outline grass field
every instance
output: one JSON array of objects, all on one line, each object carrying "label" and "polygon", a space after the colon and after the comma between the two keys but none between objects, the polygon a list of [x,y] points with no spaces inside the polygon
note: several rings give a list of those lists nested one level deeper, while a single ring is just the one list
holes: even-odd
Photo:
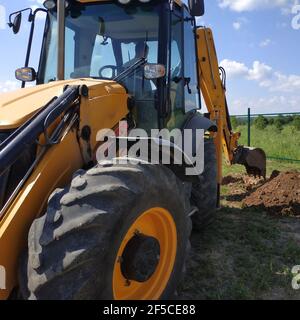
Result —
[{"label": "grass field", "polygon": [[[278,161],[268,160],[267,163],[267,176],[270,176],[271,174],[274,170],[283,171],[297,170],[300,171],[300,163],[294,162]],[[225,176],[234,173],[245,173],[245,167],[241,165],[228,166],[224,164],[223,169],[223,176]]]},{"label": "grass field", "polygon": [[[284,158],[295,159],[300,161],[300,131],[298,131],[291,125],[285,125],[282,130],[277,129],[274,125],[268,125],[264,130],[258,130],[253,124],[251,127],[251,146],[259,147],[265,150],[267,156],[274,157]],[[243,125],[234,129],[242,133],[242,136],[240,140],[240,144],[247,145],[247,126]]]},{"label": "grass field", "polygon": [[[269,215],[261,210],[253,209],[244,209],[241,202],[230,200],[230,188],[222,186],[222,206],[217,215],[215,222],[204,231],[200,233],[193,233],[191,240],[192,244],[192,250],[185,278],[179,291],[179,299],[215,299],[219,300],[230,299],[291,299],[300,300],[300,290],[294,290],[291,284],[293,277],[291,270],[295,265],[300,265],[300,219],[293,217],[274,217]],[[283,163],[273,161],[268,163],[268,174],[273,170],[286,171],[298,169],[300,172],[300,164]],[[224,167],[225,175],[244,172],[243,166]]]}]

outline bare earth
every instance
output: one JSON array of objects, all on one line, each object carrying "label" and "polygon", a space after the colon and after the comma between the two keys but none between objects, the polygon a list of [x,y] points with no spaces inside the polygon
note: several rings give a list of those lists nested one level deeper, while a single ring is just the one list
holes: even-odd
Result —
[{"label": "bare earth", "polygon": [[187,266],[187,272],[179,290],[179,299],[291,299],[300,300],[300,290],[294,290],[291,283],[294,276],[290,270],[296,265],[300,265],[300,173],[296,171],[281,173],[275,171],[267,181],[261,179],[251,178],[241,174],[233,174],[224,178],[222,190],[222,208],[218,213],[214,223],[201,233],[193,233],[192,238],[192,247],[191,256]]}]

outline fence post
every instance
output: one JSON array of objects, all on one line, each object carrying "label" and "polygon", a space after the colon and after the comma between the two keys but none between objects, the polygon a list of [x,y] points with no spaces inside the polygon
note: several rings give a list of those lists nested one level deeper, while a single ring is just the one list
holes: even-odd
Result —
[{"label": "fence post", "polygon": [[252,109],[248,108],[248,145],[250,148],[251,144],[251,110]]}]

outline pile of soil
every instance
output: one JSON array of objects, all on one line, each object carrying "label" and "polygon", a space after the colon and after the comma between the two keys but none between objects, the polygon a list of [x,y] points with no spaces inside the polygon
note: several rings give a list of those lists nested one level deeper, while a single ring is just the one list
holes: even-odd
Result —
[{"label": "pile of soil", "polygon": [[283,173],[275,172],[271,175],[271,178],[253,192],[248,195],[243,201],[243,204],[247,207],[252,207],[261,208],[272,214],[279,215],[287,215],[300,216],[300,172],[287,172]]},{"label": "pile of soil", "polygon": [[230,175],[223,177],[222,184],[223,186],[230,185],[235,184],[233,183],[243,182],[243,177],[241,175],[235,174],[237,175]]},{"label": "pile of soil", "polygon": [[250,190],[259,185],[263,184],[266,181],[262,178],[259,178],[257,177],[239,174],[234,174],[226,176],[225,176],[222,181],[222,185],[225,186],[233,187],[236,186],[243,186],[243,190],[245,188]]},{"label": "pile of soil", "polygon": [[248,195],[255,190],[265,182],[263,178],[257,178],[239,173],[235,173],[224,177],[222,181],[222,186],[226,186],[226,192],[221,196],[221,200],[225,200],[227,206],[241,208],[243,201]]}]

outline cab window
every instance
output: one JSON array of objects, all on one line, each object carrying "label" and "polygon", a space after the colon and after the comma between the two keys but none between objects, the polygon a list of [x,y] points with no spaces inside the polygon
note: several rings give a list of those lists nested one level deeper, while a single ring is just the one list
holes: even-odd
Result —
[{"label": "cab window", "polygon": [[186,9],[184,9],[184,69],[185,87],[184,91],[185,99],[185,111],[186,113],[192,110],[199,109],[200,105],[200,94],[198,84],[198,77],[196,55],[196,46],[194,30],[193,22],[190,15]]}]

